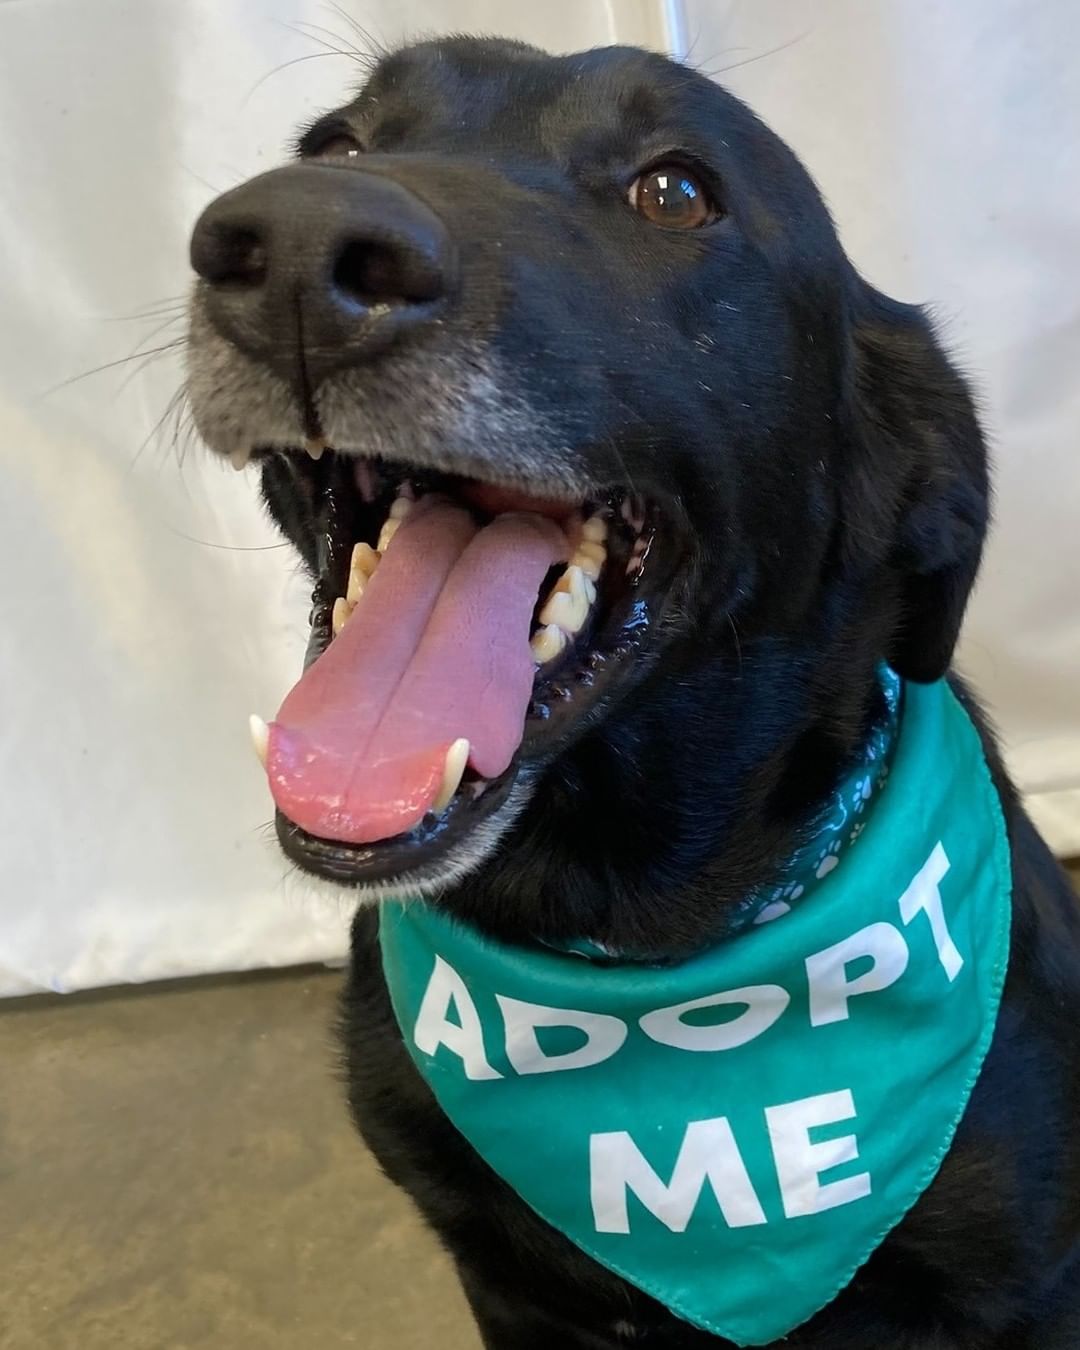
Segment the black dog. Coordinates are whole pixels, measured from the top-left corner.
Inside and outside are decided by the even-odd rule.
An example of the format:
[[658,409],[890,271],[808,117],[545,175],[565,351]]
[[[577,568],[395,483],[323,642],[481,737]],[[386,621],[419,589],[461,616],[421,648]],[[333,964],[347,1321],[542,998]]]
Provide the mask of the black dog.
[[[213,203],[195,229],[190,389],[198,426],[212,450],[260,463],[265,502],[316,578],[312,654],[325,648],[355,540],[373,543],[403,478],[486,514],[609,502],[613,521],[586,630],[538,674],[521,744],[505,769],[448,776],[446,809],[365,839],[278,814],[281,845],[304,869],[356,887],[363,899],[417,891],[498,939],[563,944],[586,936],[607,950],[672,961],[721,938],[740,899],[775,875],[882,710],[878,668],[884,660],[910,682],[945,676],[980,558],[988,511],[987,459],[969,394],[921,311],[889,300],[860,279],[841,250],[817,191],[791,152],[740,103],[707,80],[658,56],[619,48],[554,58],[518,43],[458,38],[414,46],[382,59],[360,95],[303,134],[297,164],[260,176]],[[1079,924],[1068,883],[1019,806],[984,722],[964,691],[1007,815],[1014,871],[1013,953],[995,1040],[949,1156],[930,1189],[836,1299],[783,1342],[788,1346],[1070,1350],[1080,1344]],[[586,1256],[525,1206],[452,1127],[409,1059],[388,998],[377,948],[378,910],[368,904],[357,915],[343,1023],[354,1118],[391,1179],[407,1189],[456,1259],[486,1344],[498,1350],[566,1350],[637,1345],[674,1350],[721,1345]]]

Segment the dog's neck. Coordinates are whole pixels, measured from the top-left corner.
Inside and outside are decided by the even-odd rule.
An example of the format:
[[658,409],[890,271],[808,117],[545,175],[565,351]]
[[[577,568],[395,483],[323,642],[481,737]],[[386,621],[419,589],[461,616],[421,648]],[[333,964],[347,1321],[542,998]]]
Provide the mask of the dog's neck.
[[526,936],[560,946],[586,938],[605,949],[658,960],[685,956],[728,932],[746,898],[782,881],[788,862],[887,711],[876,660],[867,659],[861,678],[848,669],[831,688],[827,674],[766,646],[744,649],[740,663],[718,660],[646,691],[620,717],[606,722],[557,761],[494,859],[446,898],[447,908],[495,936],[512,941]]

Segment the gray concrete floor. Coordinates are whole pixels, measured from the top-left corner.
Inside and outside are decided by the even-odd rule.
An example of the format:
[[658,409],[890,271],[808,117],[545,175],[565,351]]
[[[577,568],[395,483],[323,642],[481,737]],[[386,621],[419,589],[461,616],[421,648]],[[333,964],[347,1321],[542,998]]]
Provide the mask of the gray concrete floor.
[[330,1031],[340,974],[303,970],[106,992],[84,996],[19,1000],[0,1006],[0,1346],[5,1350],[334,1350],[340,1347],[405,1350],[478,1350],[479,1344],[449,1264],[401,1196],[381,1177],[347,1120]]

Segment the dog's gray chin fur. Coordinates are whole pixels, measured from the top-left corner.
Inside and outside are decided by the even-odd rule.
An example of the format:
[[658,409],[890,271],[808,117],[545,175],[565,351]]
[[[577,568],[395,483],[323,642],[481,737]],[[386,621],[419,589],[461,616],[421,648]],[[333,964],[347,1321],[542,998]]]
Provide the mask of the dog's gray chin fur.
[[[326,379],[312,395],[323,437],[335,449],[523,488],[550,492],[553,482],[567,495],[585,497],[591,486],[573,460],[559,428],[537,413],[516,389],[514,379],[481,344],[458,336],[435,336],[415,352],[408,349],[384,357],[373,366],[346,369]],[[188,391],[196,427],[210,449],[222,455],[260,446],[302,447],[310,434],[295,392],[285,381],[245,354],[216,331],[206,314],[198,286],[191,301],[188,352]]]
[[538,769],[522,766],[506,799],[496,811],[477,825],[460,843],[438,862],[412,871],[402,872],[392,879],[373,883],[334,882],[300,870],[292,885],[302,881],[307,896],[327,900],[339,905],[343,897],[355,901],[357,906],[374,904],[381,901],[437,897],[449,890],[466,876],[478,870],[494,853],[499,843],[528,805],[539,773]]

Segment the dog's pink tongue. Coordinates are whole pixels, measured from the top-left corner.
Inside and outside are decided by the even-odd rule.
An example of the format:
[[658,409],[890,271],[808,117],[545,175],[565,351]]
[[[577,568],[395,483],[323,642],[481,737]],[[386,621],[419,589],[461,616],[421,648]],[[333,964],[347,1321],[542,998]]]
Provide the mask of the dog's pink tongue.
[[369,843],[405,832],[418,823],[438,795],[448,750],[462,736],[470,742],[469,764],[484,778],[504,772],[521,740],[535,673],[528,637],[539,588],[550,565],[566,555],[566,540],[556,525],[536,515],[503,515],[479,531],[468,512],[447,503],[423,502],[399,528],[349,622],[288,695],[270,729],[267,768],[274,801],[289,819],[316,836],[351,843]]

